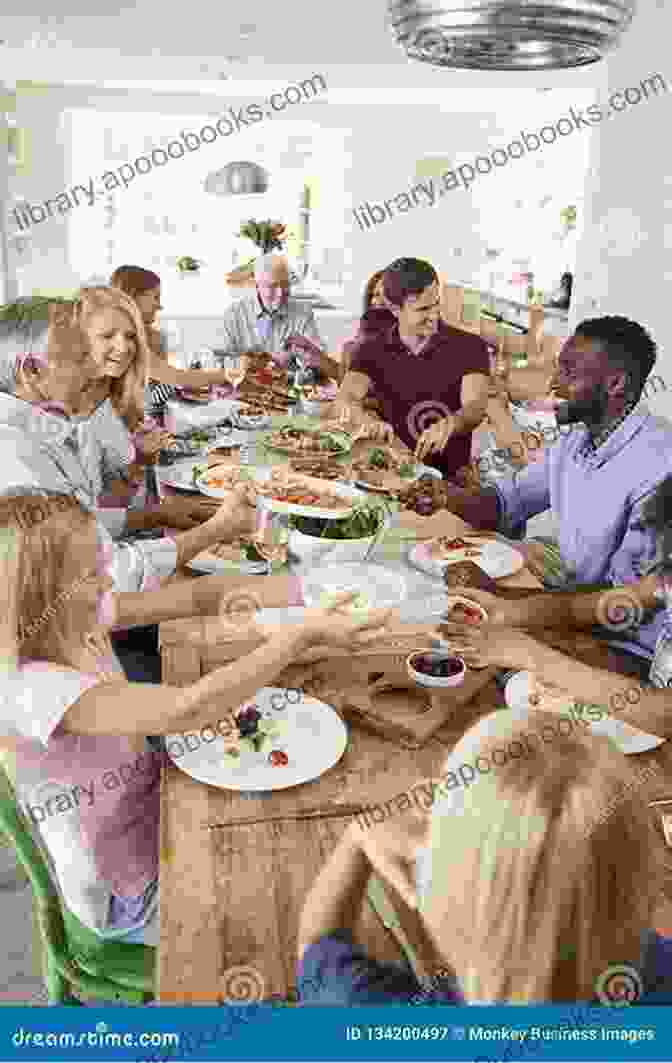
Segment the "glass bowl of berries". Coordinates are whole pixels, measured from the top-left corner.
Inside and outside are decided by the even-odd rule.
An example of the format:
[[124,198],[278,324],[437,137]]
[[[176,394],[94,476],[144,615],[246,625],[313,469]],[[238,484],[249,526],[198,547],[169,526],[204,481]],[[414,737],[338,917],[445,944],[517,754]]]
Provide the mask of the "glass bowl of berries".
[[434,649],[422,649],[413,652],[407,659],[406,664],[409,677],[416,683],[425,687],[446,688],[460,685],[464,681],[466,669],[464,661],[460,658],[447,651]]

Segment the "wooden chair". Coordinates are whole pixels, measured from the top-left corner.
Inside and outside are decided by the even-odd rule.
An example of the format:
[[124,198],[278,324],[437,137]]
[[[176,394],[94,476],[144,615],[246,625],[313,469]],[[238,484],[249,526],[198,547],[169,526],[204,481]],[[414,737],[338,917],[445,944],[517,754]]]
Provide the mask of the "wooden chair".
[[155,949],[147,946],[101,939],[64,906],[59,893],[52,880],[47,860],[33,837],[31,828],[17,805],[14,790],[7,771],[9,763],[4,756],[0,760],[0,830],[14,847],[19,861],[31,884],[42,948],[44,976],[51,1005],[81,1006],[74,992],[103,1001],[122,1001],[129,1004],[145,1004],[155,997]]

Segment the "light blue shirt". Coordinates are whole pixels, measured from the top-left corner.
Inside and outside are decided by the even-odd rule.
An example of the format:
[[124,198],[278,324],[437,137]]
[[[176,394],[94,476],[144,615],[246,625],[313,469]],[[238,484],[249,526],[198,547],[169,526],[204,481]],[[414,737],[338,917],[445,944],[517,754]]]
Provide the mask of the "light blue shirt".
[[[664,479],[672,473],[672,425],[666,420],[651,413],[646,404],[640,403],[617,430],[594,452],[580,453],[589,438],[588,429],[578,425],[545,450],[544,459],[531,464],[516,474],[497,481],[492,486],[498,497],[501,516],[499,530],[510,537],[521,538],[528,519],[551,508],[556,517],[559,531],[558,538],[562,559],[576,583],[621,585],[636,582],[646,574],[656,558],[657,545],[655,531],[639,528],[644,503]],[[653,622],[610,642],[646,658],[651,659],[663,619],[660,614]]]

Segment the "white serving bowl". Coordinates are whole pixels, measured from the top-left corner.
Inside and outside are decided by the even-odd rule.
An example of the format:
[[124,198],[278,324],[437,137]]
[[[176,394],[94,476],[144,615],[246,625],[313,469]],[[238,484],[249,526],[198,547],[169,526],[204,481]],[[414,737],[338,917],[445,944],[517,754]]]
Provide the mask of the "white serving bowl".
[[[448,688],[460,685],[464,680],[466,673],[465,661],[448,651],[433,649],[420,649],[413,652],[406,660],[407,671],[410,678],[419,685],[431,688]],[[460,662],[462,669],[458,674],[446,677],[430,676],[415,670],[411,661],[421,655],[438,660],[451,658]]]
[[[313,562],[328,555],[329,564],[340,563],[354,563],[362,561],[374,540],[375,536],[344,540],[336,540],[307,535],[294,529],[290,532],[289,543],[290,550],[304,561]],[[386,514],[382,520],[386,531],[390,525],[390,517]]]
[[307,607],[318,608],[325,607],[328,596],[335,593],[341,593],[352,590],[366,595],[368,609],[391,608],[399,607],[407,596],[406,582],[401,574],[390,569],[377,565],[345,564],[331,564],[331,554],[328,559],[329,563],[312,568],[300,576],[303,598]]
[[317,563],[328,554],[329,554],[336,541],[314,536],[306,535],[295,529],[290,529],[288,540],[289,551],[299,558],[301,562],[309,564]]

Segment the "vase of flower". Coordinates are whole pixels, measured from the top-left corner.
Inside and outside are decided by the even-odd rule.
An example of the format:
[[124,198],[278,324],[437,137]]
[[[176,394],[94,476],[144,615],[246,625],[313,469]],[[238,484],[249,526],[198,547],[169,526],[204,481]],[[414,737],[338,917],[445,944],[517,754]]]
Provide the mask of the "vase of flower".
[[262,221],[250,219],[241,225],[238,237],[250,239],[261,251],[263,255],[276,250],[281,250],[286,240],[286,227],[283,223],[269,219]]

